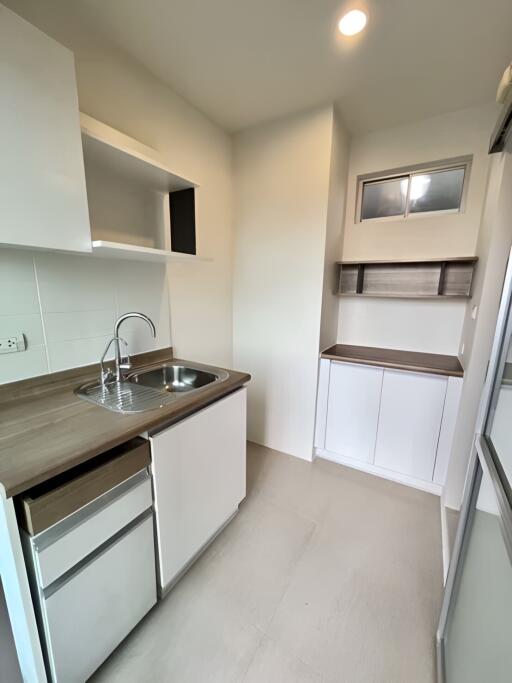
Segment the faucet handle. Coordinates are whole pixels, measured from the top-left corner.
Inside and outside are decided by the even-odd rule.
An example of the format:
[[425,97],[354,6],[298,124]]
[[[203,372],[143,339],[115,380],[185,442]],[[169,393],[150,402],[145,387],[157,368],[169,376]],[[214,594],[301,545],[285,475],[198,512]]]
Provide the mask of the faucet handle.
[[109,383],[115,380],[115,374],[111,368],[105,367],[105,359],[110,347],[115,340],[115,337],[112,337],[109,341],[105,349],[100,361],[100,377],[101,385],[104,386]]
[[130,356],[128,352],[128,344],[126,340],[122,337],[118,337],[118,341],[124,343],[124,356],[121,354],[120,362],[119,367],[124,370],[132,369]]

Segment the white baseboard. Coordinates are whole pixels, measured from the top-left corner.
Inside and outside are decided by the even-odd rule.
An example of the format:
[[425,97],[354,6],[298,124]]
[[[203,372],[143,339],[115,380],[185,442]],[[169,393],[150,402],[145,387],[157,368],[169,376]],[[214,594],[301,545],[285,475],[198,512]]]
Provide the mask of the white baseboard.
[[314,456],[329,460],[377,476],[436,495],[441,496],[443,488],[442,486],[433,482],[427,482],[371,464],[353,459],[324,449],[316,448],[314,451]]

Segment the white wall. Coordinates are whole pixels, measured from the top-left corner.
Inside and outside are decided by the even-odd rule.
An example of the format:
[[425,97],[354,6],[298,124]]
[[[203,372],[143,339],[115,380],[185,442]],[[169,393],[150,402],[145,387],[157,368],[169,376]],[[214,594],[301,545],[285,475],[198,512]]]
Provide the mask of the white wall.
[[232,263],[233,241],[232,192],[232,144],[228,135],[132,59],[112,46],[102,43],[99,32],[63,16],[55,0],[7,0],[4,4],[75,52],[79,102],[81,110],[158,150],[164,159],[177,173],[194,179],[200,186],[196,193],[197,243],[199,253],[213,257],[213,261],[194,264],[174,264],[168,266],[172,317],[172,338],[176,354],[182,357],[228,366],[232,365]]
[[[496,106],[492,104],[455,112],[409,124],[373,132],[355,137],[351,145],[347,205],[342,258],[349,260],[428,258],[473,255],[476,247],[488,172],[489,160],[487,152],[489,139],[496,118]],[[361,175],[458,157],[467,155],[474,155],[464,213],[393,220],[356,222],[357,177]]]
[[458,354],[465,312],[465,304],[457,301],[449,301],[397,299],[347,298],[340,301],[340,307],[338,333],[338,343],[454,355]]
[[99,259],[94,257],[3,249],[0,253],[0,338],[25,333],[27,341],[27,350],[21,353],[0,355],[0,383],[7,382],[92,363],[98,362],[113,331],[115,319],[124,312],[141,310],[150,316],[157,328],[157,338],[153,339],[146,324],[141,321],[127,321],[121,331],[128,344],[130,354],[170,346],[169,296],[164,265]]
[[[444,115],[355,137],[351,144],[347,203],[342,254],[342,260],[366,260],[450,257],[475,254],[488,174],[489,160],[487,148],[497,109],[492,104]],[[458,355],[466,306],[465,301],[432,301],[385,299],[357,299],[343,298],[339,304],[338,343],[354,344]],[[427,163],[467,155],[473,156],[465,209],[464,213],[377,222],[358,223],[355,219],[358,176],[371,173]]]
[[234,289],[234,364],[252,373],[248,394],[248,435],[251,440],[305,459],[311,459],[312,453],[325,248],[333,127],[333,107],[325,107],[245,130],[235,137],[235,186],[237,230]]
[[339,301],[336,295],[336,262],[341,252],[346,199],[350,138],[344,126],[340,112],[335,109],[334,113],[328,203],[324,261],[324,271],[320,335],[320,351],[336,343],[338,331]]
[[[461,401],[443,499],[446,506],[456,509],[460,506],[470,453],[473,441],[476,418],[495,331],[497,316],[506,266],[512,242],[512,146],[509,145],[509,154],[493,156],[487,198],[477,248],[479,259],[473,298],[468,307],[463,333],[465,375]],[[471,310],[476,305],[478,312],[476,320],[471,317]]]

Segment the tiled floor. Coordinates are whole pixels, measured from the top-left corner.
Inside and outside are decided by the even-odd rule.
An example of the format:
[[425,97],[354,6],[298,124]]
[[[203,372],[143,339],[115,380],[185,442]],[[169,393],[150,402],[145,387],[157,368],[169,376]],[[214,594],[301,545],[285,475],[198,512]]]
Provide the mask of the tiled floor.
[[318,459],[314,465],[249,443],[248,454],[248,496],[234,520],[170,594],[148,616],[94,677],[95,682],[150,683],[432,683],[435,679],[434,636],[442,592],[439,498]]

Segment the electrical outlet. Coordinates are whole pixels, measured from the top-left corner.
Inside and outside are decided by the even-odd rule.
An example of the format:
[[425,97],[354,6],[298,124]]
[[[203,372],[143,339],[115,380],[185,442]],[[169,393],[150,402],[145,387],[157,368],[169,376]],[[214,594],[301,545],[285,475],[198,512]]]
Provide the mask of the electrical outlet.
[[25,336],[22,334],[6,338],[0,338],[0,354],[14,353],[26,350],[26,345]]

